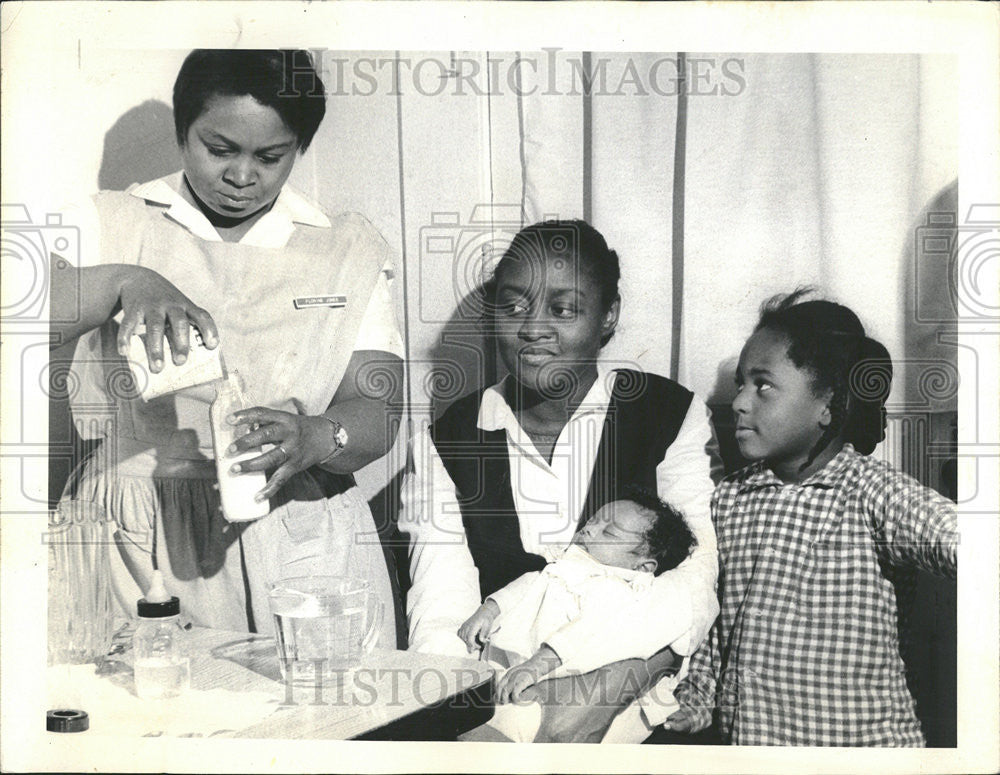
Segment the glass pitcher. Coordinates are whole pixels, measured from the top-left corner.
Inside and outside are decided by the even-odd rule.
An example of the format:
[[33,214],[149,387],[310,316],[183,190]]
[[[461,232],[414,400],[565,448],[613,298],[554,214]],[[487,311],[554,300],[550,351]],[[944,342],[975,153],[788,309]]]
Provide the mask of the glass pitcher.
[[113,626],[109,558],[110,533],[104,511],[96,504],[79,501],[64,501],[50,515],[45,540],[48,547],[48,665],[94,662],[107,654],[111,644]]
[[277,653],[283,679],[287,682],[315,684],[318,680],[333,682],[358,666],[374,649],[385,608],[367,580],[344,576],[308,576],[284,579],[272,587],[268,598],[274,619]]

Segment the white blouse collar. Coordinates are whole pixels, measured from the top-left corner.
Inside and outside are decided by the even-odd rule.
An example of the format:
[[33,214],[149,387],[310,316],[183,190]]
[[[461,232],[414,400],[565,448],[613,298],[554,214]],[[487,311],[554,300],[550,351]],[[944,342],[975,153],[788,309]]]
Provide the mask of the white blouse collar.
[[[254,247],[279,248],[284,246],[293,232],[297,223],[323,228],[331,228],[331,223],[322,211],[303,196],[287,185],[282,188],[272,208],[241,238],[240,243]],[[183,171],[171,175],[131,187],[128,193],[144,200],[167,206],[167,216],[200,238],[209,241],[222,241],[221,237],[202,212],[183,198],[179,192],[183,182]]]
[[[509,375],[497,384],[488,388],[484,392],[477,422],[477,427],[483,430],[492,431],[503,429],[508,431],[516,438],[520,436],[521,428],[505,397],[505,388],[507,381],[514,379]],[[612,389],[616,378],[616,372],[598,362],[598,376],[569,421],[571,422],[585,415],[597,413],[605,413],[610,402]]]

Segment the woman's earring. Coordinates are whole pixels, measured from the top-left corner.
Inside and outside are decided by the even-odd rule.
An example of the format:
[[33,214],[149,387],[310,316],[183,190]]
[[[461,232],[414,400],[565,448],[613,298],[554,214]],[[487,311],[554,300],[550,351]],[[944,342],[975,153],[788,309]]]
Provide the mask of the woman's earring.
[[605,336],[609,335],[614,332],[617,325],[620,313],[620,299],[616,298],[612,303],[605,316],[602,328]]

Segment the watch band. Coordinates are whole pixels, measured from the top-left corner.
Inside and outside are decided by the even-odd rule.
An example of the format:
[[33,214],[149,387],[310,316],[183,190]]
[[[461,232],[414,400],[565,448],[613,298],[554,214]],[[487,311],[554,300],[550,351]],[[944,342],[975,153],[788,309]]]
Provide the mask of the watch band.
[[319,462],[320,465],[324,464],[341,454],[344,450],[348,442],[349,438],[348,432],[340,422],[332,419],[325,415],[319,415],[332,425],[333,450],[330,454]]

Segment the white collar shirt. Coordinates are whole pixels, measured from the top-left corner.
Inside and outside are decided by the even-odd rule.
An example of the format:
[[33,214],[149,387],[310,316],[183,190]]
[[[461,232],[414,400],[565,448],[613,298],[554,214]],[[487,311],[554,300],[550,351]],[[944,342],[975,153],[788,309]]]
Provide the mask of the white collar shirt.
[[[251,247],[272,248],[284,248],[295,229],[296,223],[330,229],[331,223],[325,214],[286,184],[282,189],[268,212],[263,215],[238,242]],[[222,241],[221,237],[204,214],[181,195],[180,190],[185,185],[182,171],[171,175],[131,187],[128,193],[139,198],[168,206],[167,216],[200,238],[209,241]]]
[[600,368],[596,380],[557,438],[550,461],[544,459],[518,421],[504,396],[509,379],[484,391],[477,426],[486,431],[506,430],[512,490],[520,527],[520,537],[525,550],[551,560],[560,554],[575,534],[587,494],[616,373]]

